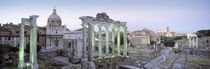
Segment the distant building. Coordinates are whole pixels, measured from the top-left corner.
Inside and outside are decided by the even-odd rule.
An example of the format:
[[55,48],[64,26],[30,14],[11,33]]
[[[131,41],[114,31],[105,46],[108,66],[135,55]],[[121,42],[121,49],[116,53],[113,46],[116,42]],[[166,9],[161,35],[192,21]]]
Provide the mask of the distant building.
[[[64,56],[71,56],[75,58],[81,58],[82,56],[82,45],[83,47],[82,38],[82,29],[74,31],[69,31],[71,30],[67,29],[65,25],[62,25],[62,21],[59,15],[58,16],[56,10],[54,7],[53,12],[48,18],[47,25],[44,27],[38,27],[37,41],[37,45],[41,46],[43,50],[44,49],[56,49],[65,50],[64,54],[66,55]],[[19,46],[20,42],[19,33],[20,35],[20,25],[16,25],[12,23],[8,24],[9,23],[1,25],[0,26],[0,44],[12,46],[17,47]],[[25,36],[25,46],[29,46],[30,42],[30,26],[26,25],[25,28],[25,32],[24,30]]]
[[130,39],[129,37],[130,41],[130,44],[133,46],[145,46],[149,45],[152,41],[156,42],[158,39],[158,37],[156,33],[151,30],[144,28],[146,29],[141,30],[137,30],[137,31],[130,32]]
[[165,27],[167,28],[163,30],[158,30],[157,32],[158,36],[163,37],[169,37],[182,36],[186,36],[186,34],[182,33],[171,32],[169,31],[169,27]]

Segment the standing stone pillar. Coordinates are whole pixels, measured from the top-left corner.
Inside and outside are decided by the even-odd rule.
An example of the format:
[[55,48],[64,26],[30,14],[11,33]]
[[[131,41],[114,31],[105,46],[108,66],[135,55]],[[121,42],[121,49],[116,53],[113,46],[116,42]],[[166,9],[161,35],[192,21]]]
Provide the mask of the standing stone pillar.
[[189,49],[191,46],[191,37],[189,35]]
[[102,30],[100,25],[98,25],[99,31],[99,35],[98,33],[99,38],[97,39],[99,39],[98,44],[99,48],[98,46],[99,55],[99,58],[101,58],[102,54],[102,31],[100,30]]
[[124,41],[123,52],[123,56],[127,56],[127,27],[124,27]]
[[14,37],[14,47],[16,47],[16,37]]
[[109,27],[107,26],[105,26],[106,30],[106,56],[109,56]]
[[23,69],[24,65],[24,23],[22,23],[21,26],[20,31],[21,29],[20,36],[20,40],[19,53],[19,61],[18,68]]
[[117,29],[117,52],[118,52],[117,56],[120,56],[120,25]]
[[32,19],[31,23],[32,21],[31,26],[33,27],[31,31],[32,31],[34,32],[29,34],[33,34],[33,37],[29,39],[32,40],[33,40],[33,44],[31,45],[30,46],[30,55],[31,59],[30,57],[31,68],[36,69],[38,69],[37,58],[37,33],[38,27],[37,29],[36,19],[39,17],[37,16],[30,16],[31,20]]
[[196,48],[198,48],[198,37],[196,37]]
[[114,56],[115,52],[115,27],[112,27],[112,56]]
[[192,42],[193,40],[192,44],[193,43],[192,45],[194,49],[195,43],[194,36]]
[[4,37],[2,37],[2,44],[4,44]]
[[86,54],[87,56],[86,49],[86,44],[87,46],[86,41],[86,32],[87,34],[86,29],[86,24],[82,24],[83,28],[83,57],[85,61],[87,57]]
[[89,52],[88,57],[88,61],[92,61],[92,59],[94,55],[94,49],[93,51],[94,47],[94,25],[93,25],[89,23],[88,24],[88,39],[89,37],[88,42],[89,40],[88,45],[88,54]]
[[[32,68],[33,69],[38,69],[37,58],[37,30],[36,19],[39,17],[36,15],[32,15],[34,16],[30,16],[30,18],[22,18],[21,21],[22,21],[21,26],[21,32],[20,36],[21,42],[20,40],[20,45],[19,50],[20,48],[19,53],[19,62],[18,67],[21,69],[22,69],[27,66],[28,67]],[[24,42],[25,44],[24,39],[25,41],[24,34],[24,26],[25,24],[29,24],[31,29],[30,30],[30,63],[24,63]]]

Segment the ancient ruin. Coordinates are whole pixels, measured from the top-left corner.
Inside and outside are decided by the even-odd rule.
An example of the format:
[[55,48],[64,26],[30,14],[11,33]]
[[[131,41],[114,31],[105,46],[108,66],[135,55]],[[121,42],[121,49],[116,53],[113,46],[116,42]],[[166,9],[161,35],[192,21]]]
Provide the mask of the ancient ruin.
[[[20,36],[21,42],[20,40],[19,55],[19,62],[18,67],[21,69],[23,69],[25,67],[29,67],[33,69],[38,69],[37,58],[37,27],[36,20],[38,17],[38,15],[33,15],[31,16],[29,17],[31,18],[22,18],[21,21],[22,21],[21,24],[21,29],[20,27],[21,31]],[[24,25],[27,25],[25,24],[29,24],[31,29],[30,30],[30,62],[26,63],[24,61],[24,46],[25,48],[24,43],[24,39],[25,41],[24,36]]]

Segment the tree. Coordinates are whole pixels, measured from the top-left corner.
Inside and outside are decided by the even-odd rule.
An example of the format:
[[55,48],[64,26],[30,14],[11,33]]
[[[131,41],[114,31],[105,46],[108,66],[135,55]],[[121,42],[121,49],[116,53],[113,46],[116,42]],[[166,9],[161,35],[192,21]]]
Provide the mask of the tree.
[[196,32],[196,35],[200,38],[201,37],[210,36],[210,30],[200,30]]
[[173,37],[164,37],[162,40],[162,42],[165,46],[170,47],[174,47],[175,43],[175,41]]

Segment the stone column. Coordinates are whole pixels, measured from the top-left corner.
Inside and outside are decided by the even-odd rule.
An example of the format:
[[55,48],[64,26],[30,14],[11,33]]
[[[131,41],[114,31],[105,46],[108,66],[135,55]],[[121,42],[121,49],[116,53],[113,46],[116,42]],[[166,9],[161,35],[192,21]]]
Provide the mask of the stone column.
[[102,54],[102,31],[100,30],[102,30],[100,25],[98,25],[99,31],[98,38],[99,36],[98,40],[99,38],[98,45],[99,47],[98,48],[99,53],[98,51],[99,54],[99,58],[101,58]]
[[16,37],[14,37],[14,47],[16,47]]
[[117,56],[120,56],[120,26],[116,29],[118,30],[117,33],[117,52],[118,52]]
[[191,37],[189,35],[189,49],[191,46]]
[[20,29],[21,30],[20,33],[20,40],[19,53],[19,61],[18,68],[23,69],[24,65],[24,23],[22,23]]
[[88,46],[89,44],[88,49],[88,54],[89,52],[88,57],[88,61],[92,61],[92,59],[94,55],[94,49],[93,51],[94,45],[94,25],[93,25],[89,23],[88,24],[88,39],[89,37],[88,42]]
[[[38,69],[37,58],[37,28],[36,19],[39,17],[36,15],[32,15],[34,16],[30,16],[30,19],[32,19],[31,22],[31,30],[32,32],[29,34],[33,36],[32,37],[32,38],[29,39],[33,41],[31,42],[34,44],[30,44],[30,58],[31,68],[34,69]],[[33,34],[34,35],[32,35],[32,34]]]
[[196,48],[198,48],[198,37],[196,37]]
[[124,41],[123,52],[123,56],[127,56],[127,27],[124,27]]
[[107,26],[105,26],[106,30],[106,56],[109,56],[109,27]]
[[193,40],[192,44],[193,43],[192,45],[194,49],[195,44],[194,40],[195,42],[194,38],[194,36],[192,42]]
[[4,44],[4,40],[5,40],[3,36],[2,38],[2,44]]
[[86,32],[87,34],[86,29],[86,24],[82,24],[83,28],[83,57],[85,61],[87,57],[86,54],[87,56],[86,49],[86,45],[87,47],[86,40],[86,34],[87,36]]
[[114,56],[115,52],[115,27],[112,27],[112,56]]

